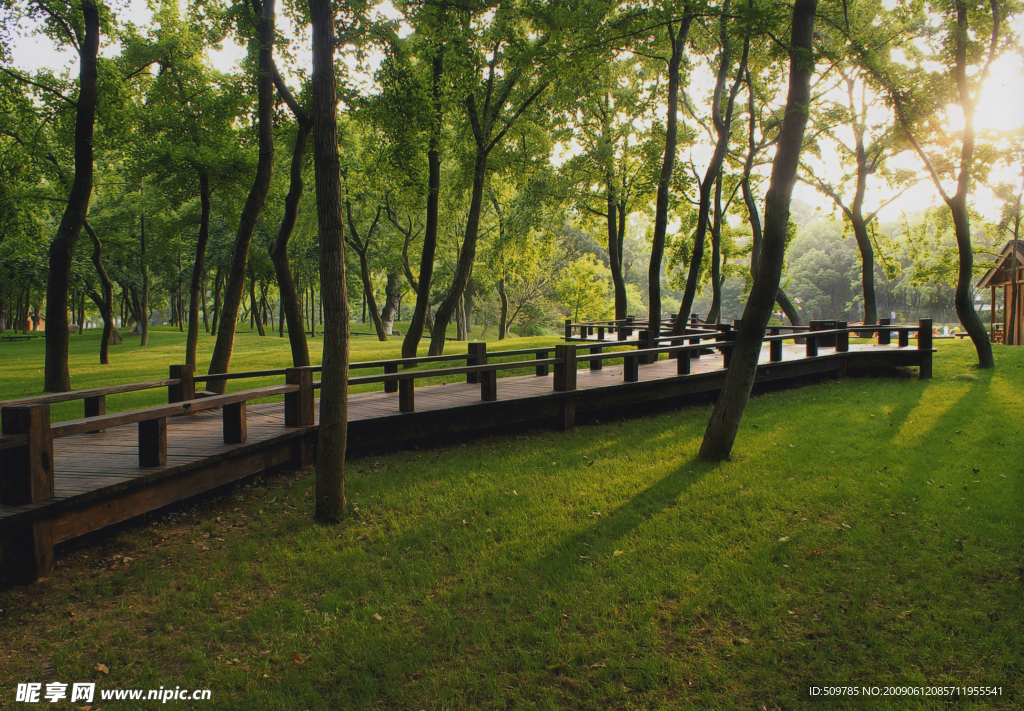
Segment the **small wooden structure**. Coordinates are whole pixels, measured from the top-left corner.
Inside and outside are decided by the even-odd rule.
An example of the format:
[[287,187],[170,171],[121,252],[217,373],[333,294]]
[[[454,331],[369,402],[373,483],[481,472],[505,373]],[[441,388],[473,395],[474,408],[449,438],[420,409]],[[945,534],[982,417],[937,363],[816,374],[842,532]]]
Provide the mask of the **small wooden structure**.
[[[1010,343],[1021,345],[1024,338],[1024,240],[1009,240],[1000,251],[995,264],[984,275],[977,285],[978,289],[991,288],[991,329],[990,338],[993,343]],[[1003,294],[1003,323],[997,324],[995,319],[996,289],[1002,286]],[[1013,308],[1013,285],[1015,280],[1017,287],[1017,297],[1016,308]],[[1012,336],[1008,340],[1007,333]]]

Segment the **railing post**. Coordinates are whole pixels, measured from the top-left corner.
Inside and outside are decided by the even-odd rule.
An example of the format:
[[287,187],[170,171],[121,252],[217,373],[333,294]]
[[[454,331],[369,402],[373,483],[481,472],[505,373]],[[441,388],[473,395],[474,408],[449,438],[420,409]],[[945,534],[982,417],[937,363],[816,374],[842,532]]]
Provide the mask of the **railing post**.
[[224,444],[241,444],[247,442],[247,413],[246,402],[242,402],[226,404],[222,408],[223,438]]
[[877,345],[890,345],[891,341],[891,334],[889,330],[880,327],[890,325],[890,318],[881,318],[878,320],[880,328],[877,333]]
[[[105,395],[100,395],[96,396],[83,398],[84,406],[84,415],[86,418],[99,416],[106,414],[105,405]],[[105,429],[101,428],[96,430],[90,431],[88,434],[105,432]]]
[[[535,367],[535,372],[537,376],[546,377],[549,373],[549,367],[546,363],[545,365],[539,365]],[[537,352],[536,356],[536,360],[546,360],[547,358],[548,351],[542,350]]]
[[676,351],[675,356],[677,363],[677,375],[685,375],[691,373],[690,352],[686,351]]
[[497,371],[493,370],[489,371],[480,372],[481,396],[482,401],[492,402],[497,400]]
[[555,356],[560,362],[555,363],[554,376],[554,391],[576,391],[577,380],[576,361],[576,346],[572,344],[560,344],[555,346]]
[[145,468],[165,466],[167,462],[167,417],[151,419],[138,422],[138,459],[140,468]]
[[175,403],[187,401],[195,399],[195,380],[194,382],[195,369],[195,365],[171,365],[169,369],[169,379],[178,379],[180,382],[176,385],[172,385],[168,386],[168,403]]
[[4,465],[0,471],[0,504],[8,506],[19,506],[38,502],[54,496],[53,444],[50,435],[50,409],[48,405],[18,405],[2,408],[2,430],[5,435],[27,435],[27,443],[4,454]]
[[699,315],[695,313],[690,313],[690,326],[696,327],[700,325]]
[[[769,345],[770,355],[770,362],[781,362],[783,358],[783,340],[772,340]],[[771,335],[782,335],[778,333],[770,334]],[[773,329],[777,331],[779,329]]]
[[299,390],[285,394],[285,427],[312,427],[315,423],[315,397],[313,385],[313,372],[311,367],[300,367],[286,369],[286,384],[299,385]]
[[597,329],[597,337],[599,341],[603,342],[605,339],[605,327],[600,325]]
[[[19,506],[45,500],[54,497],[54,467],[52,439],[50,435],[50,409],[48,404],[12,406],[0,409],[0,424],[5,435],[23,435],[28,438],[25,444],[4,453],[4,465],[0,470],[0,505]],[[36,519],[7,529],[11,532],[0,544],[9,547],[9,555],[0,578],[8,578],[15,582],[37,582],[50,576],[54,563],[52,524],[50,519]]]
[[809,330],[807,333],[806,342],[806,357],[810,358],[818,356],[818,337],[813,333],[815,332]]
[[[468,344],[468,348],[467,365],[485,365],[487,362],[486,343],[475,342]],[[472,384],[480,383],[480,372],[471,372],[466,374],[466,382]]]
[[572,323],[571,319],[565,319],[564,324],[564,328],[565,338],[568,339],[572,337]]
[[933,346],[932,337],[932,319],[928,318],[919,319],[918,340],[918,349],[922,351],[919,378],[922,379],[932,379],[932,350]]
[[[721,335],[716,336],[716,341],[727,341],[732,340],[736,337],[731,324],[719,323],[718,327]],[[734,346],[728,345],[721,348],[723,359],[723,367],[728,368],[731,362]]]
[[414,378],[404,379],[399,381],[399,411],[405,413],[410,413],[415,411],[415,391]]
[[900,348],[905,348],[909,346],[909,329],[902,329],[898,331],[898,344]]
[[[603,369],[603,360],[590,360],[590,371],[598,371]],[[600,346],[592,346],[589,350],[591,355],[603,353],[603,348]]]
[[[842,333],[837,334],[836,347],[836,352],[849,352],[849,331],[845,331]],[[844,321],[837,321],[837,329],[844,329],[848,328],[848,322]]]
[[625,321],[626,321],[625,332],[626,338],[632,335],[633,331],[632,325],[635,320],[635,316],[631,315],[627,315]]
[[[394,393],[398,391],[398,382],[393,380],[384,382],[384,393]],[[398,374],[398,363],[389,363],[384,365],[384,374]]]

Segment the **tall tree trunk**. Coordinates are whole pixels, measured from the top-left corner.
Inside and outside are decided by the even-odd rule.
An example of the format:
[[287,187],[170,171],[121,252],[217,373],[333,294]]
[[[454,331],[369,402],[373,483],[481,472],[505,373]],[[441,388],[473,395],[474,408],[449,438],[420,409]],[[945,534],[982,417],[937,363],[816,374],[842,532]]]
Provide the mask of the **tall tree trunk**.
[[[199,311],[201,303],[205,305],[205,298],[202,292],[202,284],[205,271],[205,253],[207,246],[209,234],[209,225],[211,208],[209,180],[206,170],[199,170],[199,179],[201,212],[200,217],[200,224],[190,286],[189,323],[186,346],[186,364],[194,366],[197,364],[197,350],[199,331]],[[204,305],[204,322],[206,318]]]
[[611,176],[606,187],[607,197],[606,203],[607,207],[606,217],[608,236],[608,248],[610,268],[612,278],[614,299],[615,319],[622,320],[626,318],[628,307],[628,303],[623,270],[623,246],[626,216],[626,202],[617,195],[613,184],[615,176]]
[[3,284],[0,282],[0,333],[5,333],[7,329],[7,318],[8,314],[7,309],[7,292]]
[[325,522],[337,521],[343,516],[345,508],[345,460],[347,440],[347,396],[349,337],[349,319],[346,285],[341,180],[337,133],[337,88],[334,68],[335,38],[333,5],[330,0],[309,0],[313,30],[313,65],[312,92],[313,136],[318,225],[320,234],[322,299],[326,300],[324,332],[323,366],[316,482],[316,519]]
[[263,322],[260,311],[260,306],[256,296],[256,277],[254,269],[250,267],[249,272],[250,319],[255,325],[260,336],[266,336]]
[[304,113],[301,118],[297,117],[298,127],[292,155],[289,190],[285,200],[285,211],[276,237],[269,250],[279,287],[283,317],[287,322],[288,333],[293,365],[298,367],[311,365],[300,303],[288,258],[287,247],[297,219],[298,208],[304,187],[302,176],[303,158],[312,122]]
[[501,303],[499,326],[499,340],[505,340],[508,330],[508,300],[505,288],[505,279],[501,278],[498,282],[498,291]]
[[149,294],[150,290],[145,219],[144,194],[144,177],[140,185],[140,199],[141,203],[140,220],[140,256],[142,280],[142,295],[141,308],[139,316],[140,320],[141,346],[148,346],[150,323]]
[[101,258],[102,246],[100,240],[86,220],[83,225],[93,244],[92,260],[101,284],[101,290],[99,294],[93,293],[92,298],[99,309],[104,322],[100,348],[100,364],[105,365],[109,364],[109,347],[113,341],[114,345],[121,344],[121,338],[114,324],[113,303],[113,285],[106,272]]
[[735,99],[745,76],[749,50],[749,39],[745,41],[741,61],[723,110],[723,99],[728,73],[731,68],[731,47],[726,16],[729,12],[730,1],[726,0],[723,14],[720,18],[720,40],[722,47],[712,109],[717,138],[715,149],[701,184],[699,201],[697,226],[694,235],[694,247],[689,266],[687,279],[674,330],[674,335],[679,335],[685,330],[700,279],[707,231],[711,212],[711,191],[721,172],[721,167],[728,150]]
[[473,174],[471,197],[463,240],[452,284],[446,296],[438,308],[435,316],[429,351],[430,356],[443,354],[448,324],[460,303],[465,289],[471,277],[475,259],[476,249],[487,169],[489,150],[483,140],[478,139]]
[[71,390],[69,364],[68,294],[74,250],[88,212],[93,184],[93,137],[98,84],[97,63],[100,30],[98,9],[95,0],[83,0],[81,5],[84,23],[84,38],[79,49],[80,65],[79,93],[77,97],[74,142],[74,175],[63,215],[55,237],[50,246],[46,300],[48,321],[45,337],[44,390],[48,392],[66,392]]
[[387,273],[387,283],[385,289],[385,304],[381,316],[384,326],[386,336],[392,335],[393,331],[393,325],[399,314],[401,299],[401,275],[398,271],[393,269]]
[[715,184],[714,207],[714,223],[712,227],[712,260],[711,269],[712,295],[713,295],[711,308],[707,320],[711,322],[719,322],[721,318],[722,285],[721,274],[721,249],[722,193],[722,175],[720,170]]
[[772,171],[771,183],[766,199],[764,237],[753,285],[736,337],[736,344],[722,390],[706,429],[699,454],[703,461],[719,461],[729,457],[753,384],[764,335],[777,295],[784,260],[791,194],[795,183],[810,101],[810,80],[814,70],[813,31],[817,0],[796,0],[794,4],[790,55],[791,59],[788,98]]
[[677,142],[679,77],[681,60],[684,53],[692,16],[687,13],[676,32],[671,22],[667,28],[672,49],[668,67],[668,92],[665,149],[656,192],[656,210],[649,269],[649,326],[656,336],[660,332],[662,311],[661,306],[661,286],[662,266],[669,211],[669,194],[675,159]]
[[433,121],[427,152],[428,174],[428,189],[426,209],[426,221],[414,310],[410,325],[402,344],[402,358],[415,357],[426,325],[429,319],[431,334],[435,328],[430,314],[430,293],[438,235],[439,217],[439,202],[441,181],[439,145],[443,119],[442,91],[443,63],[443,48],[437,47],[432,62],[431,95],[433,103]]
[[[223,299],[223,307],[217,331],[217,338],[209,369],[210,374],[225,374],[229,370],[237,319],[243,297],[249,249],[258,219],[267,199],[273,174],[274,159],[273,112],[273,72],[274,10],[275,0],[262,0],[261,15],[259,20],[258,65],[256,80],[258,99],[258,146],[259,154],[255,178],[242,211],[233,247],[233,253]],[[208,383],[208,389],[217,393],[224,393],[225,381]]]
[[366,234],[365,240],[360,240],[355,222],[350,201],[345,199],[345,213],[348,221],[349,231],[346,241],[358,255],[360,267],[360,274],[363,287],[363,318],[361,322],[365,323],[367,310],[369,310],[376,333],[380,341],[387,341],[387,335],[381,315],[377,305],[372,283],[372,276],[368,261],[368,251],[375,231],[383,211],[383,207],[378,207],[373,221]]

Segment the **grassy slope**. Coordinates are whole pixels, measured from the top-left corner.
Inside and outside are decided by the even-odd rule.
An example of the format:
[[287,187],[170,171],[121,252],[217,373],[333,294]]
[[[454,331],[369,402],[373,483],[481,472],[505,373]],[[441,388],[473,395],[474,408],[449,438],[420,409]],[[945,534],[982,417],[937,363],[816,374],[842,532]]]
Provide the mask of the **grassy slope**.
[[567,434],[544,432],[359,460],[349,470],[350,519],[330,529],[312,524],[312,475],[300,473],[273,477],[104,539],[63,556],[50,583],[0,594],[0,706],[11,702],[17,681],[98,681],[100,688],[183,686],[212,689],[215,709],[822,708],[946,708],[928,699],[810,700],[809,685],[1002,685],[1003,697],[953,701],[949,707],[1017,709],[1024,702],[1021,591],[1024,556],[1021,413],[1024,409],[1024,349],[996,347],[997,371],[974,371],[970,343],[939,342],[934,381],[853,379],[755,398],[744,419],[734,461],[714,468],[694,462],[708,412],[702,409],[584,427]]

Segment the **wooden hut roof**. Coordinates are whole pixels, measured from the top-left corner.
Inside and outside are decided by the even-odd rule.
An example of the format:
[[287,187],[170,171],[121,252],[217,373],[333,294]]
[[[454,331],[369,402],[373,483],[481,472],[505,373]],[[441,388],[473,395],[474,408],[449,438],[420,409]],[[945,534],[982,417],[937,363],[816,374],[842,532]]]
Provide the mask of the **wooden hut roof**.
[[1005,262],[1011,258],[1013,249],[1015,249],[1018,268],[1024,267],[1024,240],[1009,240],[1000,251],[995,265],[985,273],[977,285],[979,289],[991,286],[997,286],[1010,282],[1009,267],[1004,266]]

